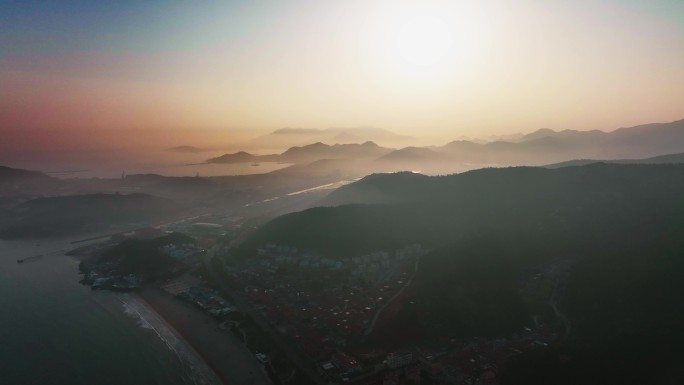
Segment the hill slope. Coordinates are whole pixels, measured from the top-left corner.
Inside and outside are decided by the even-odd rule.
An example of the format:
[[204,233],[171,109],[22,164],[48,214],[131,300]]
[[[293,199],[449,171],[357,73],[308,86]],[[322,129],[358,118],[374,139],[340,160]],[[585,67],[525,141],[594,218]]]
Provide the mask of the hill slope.
[[35,199],[24,203],[11,209],[9,215],[0,225],[0,237],[8,238],[23,237],[54,236],[99,231],[108,228],[113,225],[119,225],[134,222],[141,222],[152,221],[172,217],[178,213],[181,209],[177,204],[170,200],[144,194],[131,194],[127,195],[111,194],[90,194],[83,195],[43,198]]
[[679,164],[684,163],[684,153],[674,154],[665,155],[642,159],[627,159],[605,160],[580,159],[557,163],[543,166],[547,168],[557,168],[571,166],[582,166],[594,163],[630,164]]
[[[324,201],[339,206],[321,207],[279,217],[253,233],[239,249],[245,259],[253,255],[255,248],[264,243],[277,243],[339,258],[347,258],[376,250],[391,250],[417,242],[434,250],[422,258],[412,286],[414,305],[401,310],[382,330],[400,330],[385,337],[402,340],[401,330],[407,319],[428,339],[487,337],[492,338],[508,337],[538,322],[554,324],[560,336],[553,346],[536,349],[504,363],[500,378],[504,384],[532,384],[679,383],[654,380],[653,373],[672,373],[684,355],[684,306],[679,299],[684,288],[684,165],[630,165],[596,164],[556,169],[528,168],[487,169],[443,177],[428,177],[407,173],[374,175],[337,190]],[[563,311],[568,322],[564,325],[552,309]]]
[[[636,166],[596,164],[584,167],[553,170],[538,168],[485,169],[443,177],[429,177],[407,173],[375,175],[336,190],[321,203],[325,205],[343,205],[338,207],[314,209],[278,218],[254,234],[247,244],[255,246],[259,242],[288,242],[293,246],[316,249],[321,252],[342,254],[354,248],[365,252],[357,240],[365,239],[377,249],[416,242],[439,245],[470,229],[494,226],[500,230],[514,231],[524,225],[543,230],[552,224],[565,227],[568,231],[601,232],[610,230],[610,226],[624,224],[632,220],[642,220],[656,215],[661,205],[673,204],[674,191],[684,193],[684,166]],[[609,226],[606,230],[599,226]]]
[[14,181],[24,179],[49,179],[50,177],[43,173],[36,171],[32,171],[20,169],[12,168],[4,166],[0,166],[0,182]]

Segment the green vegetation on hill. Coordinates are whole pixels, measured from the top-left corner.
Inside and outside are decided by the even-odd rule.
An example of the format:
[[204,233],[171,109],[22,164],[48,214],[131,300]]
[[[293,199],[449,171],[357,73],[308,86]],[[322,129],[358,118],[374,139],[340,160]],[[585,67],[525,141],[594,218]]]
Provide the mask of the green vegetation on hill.
[[530,318],[519,294],[516,279],[521,268],[529,266],[531,257],[538,257],[538,254],[531,254],[533,243],[508,240],[494,234],[479,234],[441,248],[424,258],[416,279],[417,297],[422,299],[418,304],[420,310],[426,317],[423,324],[462,336],[483,335],[504,335],[517,331],[530,324]]
[[584,159],[578,159],[547,165],[543,167],[550,168],[556,168],[572,166],[582,166],[594,163],[632,164],[679,164],[684,163],[684,153],[679,153],[675,154],[671,154],[641,159],[620,159],[606,160]]
[[142,240],[138,239],[128,239],[109,249],[102,254],[100,262],[110,262],[114,264],[114,269],[120,274],[124,274],[139,273],[146,277],[152,277],[161,275],[169,272],[172,267],[176,262],[173,258],[164,253],[160,248],[166,245],[172,245],[194,244],[195,240],[181,233],[173,233],[162,237]]
[[618,239],[607,239],[588,248],[569,274],[561,302],[572,325],[568,339],[557,345],[524,354],[517,357],[502,368],[502,384],[544,385],[549,384],[678,384],[684,382],[684,373],[680,364],[684,358],[684,305],[679,299],[684,291],[684,227],[680,221],[640,229],[624,235]]
[[[248,259],[259,245],[271,242],[342,258],[379,250],[390,250],[416,242],[434,250],[422,258],[414,283],[417,304],[410,310],[426,335],[441,333],[460,336],[506,336],[533,325],[532,312],[522,286],[535,277],[533,273],[544,271],[551,281],[550,292],[546,292],[547,322],[553,322],[552,300],[570,323],[562,326],[569,333],[552,346],[521,355],[510,362],[501,371],[506,384],[682,383],[672,371],[684,356],[684,307],[680,298],[684,290],[684,165],[633,165],[593,164],[585,166],[556,169],[528,168],[485,169],[457,175],[430,177],[408,174],[374,175],[335,191],[322,203],[339,206],[316,208],[280,217],[261,227],[243,243],[237,255]],[[672,383],[653,376],[660,369],[664,378],[676,378]]]
[[334,256],[341,256],[391,248],[417,242],[432,248],[440,247],[460,236],[484,229],[514,234],[522,230],[531,231],[540,236],[554,237],[558,234],[580,234],[584,239],[599,237],[629,226],[636,226],[652,221],[660,221],[673,215],[672,206],[684,196],[684,166],[597,165],[552,170],[537,168],[484,169],[457,175],[430,177],[405,173],[376,175],[339,189],[321,203],[341,205],[334,207],[321,207],[282,216],[265,225],[246,240],[241,249],[242,254],[248,256],[259,245],[270,242],[281,243]]

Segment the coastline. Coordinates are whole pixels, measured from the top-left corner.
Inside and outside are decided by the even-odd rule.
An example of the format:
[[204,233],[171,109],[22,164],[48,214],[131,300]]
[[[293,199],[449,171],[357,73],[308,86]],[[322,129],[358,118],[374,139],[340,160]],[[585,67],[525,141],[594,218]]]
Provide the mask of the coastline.
[[[191,304],[178,299],[161,289],[154,287],[144,287],[141,291],[112,293],[122,302],[124,312],[137,319],[141,327],[153,330],[157,335],[176,355],[196,385],[272,385],[272,382],[252,353],[232,333],[219,329],[217,321]],[[82,235],[74,242],[69,238],[69,249],[59,251],[78,261],[86,260],[94,252],[103,246],[102,238],[96,235],[89,238]]]
[[226,385],[205,361],[201,354],[195,350],[193,346],[147,302],[139,296],[131,292],[132,293],[118,293],[117,298],[122,302],[125,313],[137,319],[141,327],[152,330],[157,334],[158,338],[162,340],[170,350],[174,352],[185,368],[189,369],[191,378],[196,385]]
[[[145,304],[175,337],[182,344],[188,349],[181,354],[181,360],[188,360],[194,373],[203,380],[202,384],[233,385],[249,384],[254,385],[271,385],[272,383],[263,369],[250,351],[235,337],[230,333],[219,329],[217,321],[190,304],[179,300],[158,288],[146,288],[134,294],[127,294],[132,298],[136,299]],[[168,343],[166,337],[160,336],[164,341]]]
[[[0,239],[0,289],[3,312],[0,354],[3,358],[0,368],[0,383],[34,385],[49,383],[81,385],[100,383],[132,383],[183,385],[201,385],[191,376],[190,367],[179,359],[178,354],[149,330],[142,330],[143,322],[127,315],[119,297],[122,293],[106,291],[93,291],[79,283],[80,276],[78,270],[79,259],[65,254],[74,247],[72,241],[85,238],[82,234],[66,237],[46,237],[22,239]],[[20,258],[24,263],[16,263]]]

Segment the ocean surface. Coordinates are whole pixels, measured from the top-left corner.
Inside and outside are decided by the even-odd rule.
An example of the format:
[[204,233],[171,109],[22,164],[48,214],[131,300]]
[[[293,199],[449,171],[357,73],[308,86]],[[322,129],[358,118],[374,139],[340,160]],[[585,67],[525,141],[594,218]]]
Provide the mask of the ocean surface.
[[[196,363],[184,357],[178,346],[163,325],[158,325],[153,316],[145,316],[145,308],[135,301],[135,296],[93,290],[79,284],[78,261],[63,254],[64,250],[73,248],[71,241],[85,237],[13,241],[0,240],[0,384],[15,385],[157,384],[172,385],[206,383],[195,367]],[[37,255],[43,255],[18,265],[17,260]]]

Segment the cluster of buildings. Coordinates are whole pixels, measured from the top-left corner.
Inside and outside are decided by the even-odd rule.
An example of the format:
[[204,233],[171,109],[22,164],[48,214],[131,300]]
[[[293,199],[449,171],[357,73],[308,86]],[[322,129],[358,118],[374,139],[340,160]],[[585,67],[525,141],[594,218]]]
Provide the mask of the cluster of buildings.
[[142,280],[140,274],[132,274],[122,275],[117,273],[114,268],[112,263],[105,263],[100,265],[99,265],[94,269],[84,273],[83,283],[90,285],[92,289],[105,289],[119,291],[124,291],[135,290],[141,287]]
[[329,360],[319,362],[320,372],[330,378],[333,382],[366,385],[396,385],[428,383],[481,385],[497,385],[500,365],[515,355],[547,345],[558,338],[556,330],[550,326],[540,326],[533,329],[529,328],[508,338],[478,338],[458,339],[450,338],[444,341],[425,343],[428,347],[423,346],[399,351],[359,353],[357,348],[355,355],[341,351],[333,353]]
[[[258,249],[258,257],[249,260],[239,267],[226,268],[234,283],[243,288],[242,296],[279,332],[298,347],[313,362],[317,362],[318,371],[335,383],[372,374],[381,377],[388,371],[402,372],[398,378],[406,379],[405,367],[416,362],[415,356],[397,353],[380,355],[358,359],[348,352],[347,348],[362,342],[365,334],[378,312],[409,284],[415,272],[416,261],[427,252],[418,244],[390,252],[384,251],[343,259],[336,259],[304,253],[293,247],[269,244]],[[409,377],[415,377],[415,373],[409,370]]]
[[[439,340],[423,341],[396,351],[386,351],[368,344],[365,336],[383,310],[406,305],[410,300],[394,300],[404,296],[416,271],[420,257],[427,252],[419,244],[393,251],[382,251],[341,259],[333,259],[302,252],[296,248],[281,245],[269,244],[259,249],[257,258],[250,259],[243,266],[226,269],[236,284],[244,288],[241,295],[279,332],[292,343],[313,363],[321,376],[333,383],[397,385],[401,384],[448,383],[479,385],[496,385],[501,364],[514,356],[530,350],[544,347],[558,340],[560,334],[558,325],[549,325],[535,318],[535,325],[506,338],[476,338],[462,339],[446,337]],[[539,288],[549,286],[545,281],[550,281],[554,287],[558,280],[549,273],[531,275],[530,291],[536,292],[541,307],[542,301],[548,308],[551,293]],[[381,329],[385,327],[380,321],[375,327]]]
[[[118,267],[117,257],[103,260],[101,253],[109,247],[129,239],[152,239],[168,234],[156,228],[145,228],[135,232],[118,234],[106,243],[106,247],[96,248],[88,258],[81,262],[80,268],[84,276],[82,282],[89,285],[94,289],[122,290],[122,291],[139,289],[145,280],[151,278],[139,272],[135,272],[128,274],[123,274]],[[161,274],[173,274],[191,267],[195,267],[201,264],[201,256],[205,252],[192,243],[177,244],[171,243],[157,247],[157,250],[164,254],[173,258],[176,262],[171,270],[166,272],[160,269]],[[128,271],[134,270],[129,267]]]
[[[414,261],[428,251],[416,244],[397,250],[391,253],[386,251],[380,251],[364,255],[351,257],[346,259],[337,259],[301,252],[295,247],[272,244],[267,244],[257,249],[258,257],[251,264],[259,270],[271,273],[280,272],[289,268],[294,268],[319,272],[340,272],[353,281],[372,284],[376,284],[388,279],[395,271],[399,265],[410,265],[409,261]],[[234,273],[230,269],[228,273]]]
[[203,251],[199,249],[193,244],[183,244],[179,245],[173,244],[170,244],[160,247],[161,251],[178,261],[190,266],[194,267],[199,266],[201,262],[199,257],[202,255]]
[[168,280],[160,284],[160,288],[177,297],[192,303],[200,308],[207,313],[218,318],[223,318],[238,310],[235,307],[218,294],[215,290],[204,287],[200,279],[190,274],[186,274],[180,277]]
[[304,269],[341,270],[344,266],[343,261],[325,257],[319,257],[304,253],[300,253],[296,247],[292,247],[272,244],[268,244],[256,250],[259,258],[259,265],[267,271],[274,272],[283,267],[292,267]]
[[391,385],[420,384],[422,380],[421,373],[421,364],[416,353],[411,350],[404,350],[387,353],[381,352],[371,352],[367,354],[359,354],[359,359],[344,352],[337,352],[332,355],[329,361],[319,362],[319,371],[333,382],[342,383],[370,385]]
[[557,328],[549,325],[539,325],[533,328],[528,328],[507,338],[490,338],[474,337],[466,339],[459,339],[451,338],[439,345],[434,345],[430,348],[419,349],[419,360],[421,368],[425,376],[438,383],[470,384],[475,385],[495,385],[499,383],[497,379],[500,365],[515,355],[538,348],[547,346],[558,339]]

